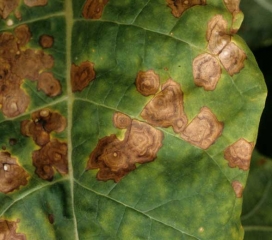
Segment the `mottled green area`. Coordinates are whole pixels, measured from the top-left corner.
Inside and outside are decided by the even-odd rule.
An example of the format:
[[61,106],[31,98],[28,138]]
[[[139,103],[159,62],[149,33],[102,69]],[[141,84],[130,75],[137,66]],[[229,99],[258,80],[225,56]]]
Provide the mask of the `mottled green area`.
[[244,198],[243,209],[241,217],[242,223],[245,230],[245,240],[251,240],[260,239],[267,240],[271,239],[272,230],[271,226],[272,222],[270,213],[272,210],[271,198],[272,196],[272,165],[271,160],[264,156],[260,154],[256,151],[253,155],[251,164],[251,168],[248,179],[247,185],[244,192]]
[[[36,91],[36,83],[25,79],[23,86],[31,98],[30,106],[23,115],[9,120],[0,113],[0,147],[5,146],[7,151],[17,158],[19,163],[29,174],[29,184],[9,194],[0,194],[0,219],[5,218],[13,221],[20,219],[18,232],[26,234],[27,239],[54,239],[58,240],[89,239],[152,239],[157,240],[180,239],[215,239],[220,240],[243,239],[244,234],[240,220],[243,199],[237,199],[230,183],[235,180],[240,181],[245,187],[248,172],[235,168],[229,168],[228,163],[224,158],[224,150],[240,138],[244,138],[250,142],[255,142],[260,115],[263,108],[266,91],[262,75],[251,52],[240,37],[236,36],[231,40],[246,53],[245,67],[237,74],[231,77],[223,67],[221,77],[214,91],[207,91],[194,85],[192,63],[194,58],[207,51],[206,28],[208,22],[216,14],[222,14],[230,26],[232,16],[225,7],[222,0],[208,1],[207,6],[196,6],[188,10],[179,18],[173,17],[164,0],[126,1],[110,0],[106,6],[102,18],[98,20],[83,20],[81,13],[85,1],[68,1],[52,1],[44,8],[40,7],[29,9],[24,6],[20,7],[23,17],[21,23],[27,23],[33,36],[27,47],[40,49],[38,42],[40,35],[47,34],[54,37],[54,46],[43,51],[54,56],[55,66],[50,70],[62,84],[62,94],[54,98],[47,97],[44,93]],[[137,169],[129,173],[118,183],[111,181],[103,182],[96,179],[97,170],[86,171],[86,166],[89,156],[101,138],[115,133],[121,140],[126,131],[115,128],[112,120],[114,112],[119,111],[139,121],[145,121],[139,116],[144,107],[153,97],[143,97],[136,89],[135,82],[138,71],[144,71],[153,69],[160,77],[160,84],[164,83],[170,78],[179,83],[183,91],[184,109],[190,123],[204,105],[208,107],[224,125],[223,133],[209,149],[203,150],[183,140],[170,128],[159,128],[164,134],[163,145],[154,161],[144,164],[137,164]],[[35,169],[32,163],[32,152],[39,148],[31,139],[20,134],[20,121],[30,118],[31,113],[45,107],[57,111],[67,118],[68,125],[65,131],[52,136],[68,143],[69,174],[63,175],[56,172],[54,179],[50,182],[43,181],[34,173]],[[70,64],[80,65],[84,61],[92,61],[97,77],[81,92],[72,93],[70,85]],[[14,146],[9,145],[9,138],[16,138],[18,142]],[[6,23],[1,20],[0,29],[7,31]],[[50,224],[49,217],[54,215],[54,222]],[[12,26],[7,29],[11,32],[17,25]]]

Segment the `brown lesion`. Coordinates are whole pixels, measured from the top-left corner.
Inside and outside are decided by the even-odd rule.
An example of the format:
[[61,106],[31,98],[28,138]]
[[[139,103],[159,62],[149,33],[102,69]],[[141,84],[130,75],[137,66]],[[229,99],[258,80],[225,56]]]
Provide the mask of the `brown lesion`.
[[131,125],[132,120],[129,116],[125,114],[120,112],[116,112],[113,116],[113,122],[114,126],[120,129],[126,129],[130,127]]
[[219,55],[219,58],[222,64],[229,74],[232,76],[235,74],[240,72],[240,71],[244,66],[244,62],[246,58],[246,55],[243,50],[242,50],[236,45],[232,42],[230,42],[222,51]]
[[159,89],[160,83],[159,75],[154,72],[153,70],[149,70],[147,71],[139,71],[137,75],[136,82],[135,81],[137,90],[142,94],[142,95],[147,96],[156,94]]
[[206,149],[210,147],[217,139],[221,134],[223,129],[223,123],[217,120],[216,116],[213,113],[208,107],[202,107],[200,113],[192,120],[181,134],[180,134],[183,139],[188,142],[194,145],[203,149]]
[[254,143],[253,142],[249,142],[246,140],[242,138],[238,140],[238,141],[226,148],[224,155],[225,158],[228,162],[229,167],[233,168],[236,167],[237,167],[243,170],[248,170],[250,166],[250,162],[252,153],[254,147]]
[[55,175],[54,168],[61,174],[67,174],[68,172],[67,147],[67,143],[58,141],[57,139],[51,139],[51,133],[54,132],[59,133],[65,130],[67,123],[66,118],[59,113],[52,111],[47,108],[45,108],[38,111],[32,113],[31,120],[25,120],[21,122],[21,132],[24,136],[31,137],[36,144],[41,148],[33,152],[32,155],[33,164],[36,168],[36,174],[41,178],[45,180],[51,181]]
[[[99,140],[99,141],[96,147],[90,155],[86,169],[99,169],[97,176],[98,180],[106,181],[111,179],[118,183],[123,177],[136,168],[136,163],[146,163],[155,160],[157,153],[162,146],[163,135],[162,132],[149,125],[149,124],[132,119],[128,120],[129,116],[121,113],[115,113],[113,120],[115,125],[119,128],[126,128],[125,138],[121,141],[114,135],[107,136]],[[125,120],[125,124],[123,124],[123,119]]]
[[168,127],[172,126],[175,132],[179,133],[183,131],[187,123],[187,118],[184,112],[183,107],[183,93],[179,84],[170,78],[166,83],[163,84],[160,92],[156,94],[154,98],[146,105],[140,115],[149,123],[154,126],[161,127]]
[[68,146],[67,148],[67,143],[61,142],[56,139],[53,139],[41,148],[40,149],[33,152],[32,155],[33,164],[36,168],[35,173],[41,178],[49,181],[53,180],[54,174],[54,169],[56,169],[59,173],[63,175],[68,173],[68,167],[67,152]]
[[25,5],[29,6],[27,7],[43,6],[47,5],[48,1],[49,0],[24,0]]
[[[12,157],[10,153],[1,151],[3,152],[0,152],[0,183],[1,181],[0,188],[0,192],[7,194],[15,190],[20,188],[21,186],[25,186],[28,182],[29,175],[28,174],[18,163],[16,159],[17,158]],[[1,235],[1,230],[0,233]]]
[[51,111],[48,109],[43,109],[32,113],[31,120],[25,120],[21,122],[21,133],[25,136],[32,137],[33,141],[39,146],[43,146],[50,142],[50,133],[53,131],[57,132],[61,132],[66,128],[67,124],[66,118],[60,114],[61,113]]
[[59,81],[54,78],[52,74],[44,71],[51,69],[54,65],[54,60],[52,56],[45,53],[44,51],[31,49],[27,47],[32,35],[29,28],[25,23],[15,28],[13,33],[9,32],[4,32],[0,34],[0,79],[0,104],[3,114],[8,117],[15,117],[25,112],[30,102],[30,98],[27,94],[21,87],[25,78],[34,81],[38,81],[37,88],[44,91],[46,95],[53,97],[59,95],[61,92],[61,86]]
[[44,34],[40,36],[39,41],[40,46],[45,49],[46,48],[51,48],[53,46],[54,42],[54,37],[46,34]]
[[200,55],[194,59],[193,64],[193,69],[194,81],[197,86],[202,87],[206,90],[213,90],[215,89],[219,79],[220,79],[221,73],[221,69],[220,65],[215,57],[209,54],[205,53]]
[[61,94],[62,89],[61,88],[60,82],[56,79],[55,78],[52,73],[48,72],[44,72],[39,75],[38,80],[37,88],[38,90],[42,90],[47,96],[54,97],[60,94]]
[[243,194],[243,189],[244,191],[243,185],[238,181],[233,181],[232,184],[233,189],[237,198],[242,198]]
[[3,240],[25,240],[27,239],[25,235],[26,234],[18,233],[17,234],[17,230],[18,226],[17,226],[20,221],[20,220],[17,219],[16,221],[9,221],[4,219],[0,219],[0,239]]
[[83,7],[82,14],[85,19],[100,19],[103,13],[104,8],[109,1],[110,0],[87,0],[84,5]]
[[8,17],[11,12],[12,12],[18,7],[20,0],[1,0],[0,3],[0,20],[1,18],[6,19]]
[[206,38],[208,42],[208,48],[211,53],[216,54],[220,53],[225,46],[231,41],[231,35],[229,34],[227,21],[224,19],[222,15],[215,15],[209,22],[206,34]]
[[192,7],[196,5],[206,5],[206,0],[166,0],[167,4],[172,10],[173,17],[174,16],[178,18],[183,14],[183,12]]
[[80,66],[78,66],[74,64],[72,64],[71,69],[71,80],[72,90],[73,92],[80,91],[81,91],[88,86],[91,81],[94,80],[96,75],[95,76],[94,64],[88,61],[87,61],[80,63]]
[[224,0],[224,2],[228,10],[232,13],[239,12],[240,10],[239,6],[240,4],[240,0]]

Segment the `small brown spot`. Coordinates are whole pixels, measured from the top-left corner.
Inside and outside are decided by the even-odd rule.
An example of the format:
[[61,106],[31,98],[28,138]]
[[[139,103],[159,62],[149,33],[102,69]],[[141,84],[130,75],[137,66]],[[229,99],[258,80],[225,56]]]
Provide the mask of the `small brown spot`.
[[4,145],[2,145],[1,149],[4,150],[6,150],[8,148]]
[[231,145],[225,150],[224,155],[225,159],[229,161],[228,165],[233,168],[236,167],[238,167],[243,170],[248,170],[250,166],[250,162],[252,153],[254,146],[254,144],[249,142],[242,138],[238,140],[238,141]]
[[80,91],[81,91],[88,86],[91,81],[95,79],[95,77],[94,64],[88,61],[87,61],[80,63],[80,66],[78,66],[74,64],[72,64],[71,71],[71,78],[72,90],[73,92]]
[[167,0],[167,4],[172,10],[173,17],[174,16],[178,18],[183,14],[183,12],[192,7],[196,5],[206,5],[206,0]]
[[223,129],[223,123],[218,121],[216,117],[211,111],[210,109],[206,107],[202,107],[200,113],[195,117],[181,134],[181,137],[186,141],[187,141],[192,144],[203,149],[206,149],[210,147],[216,140],[221,134],[221,133]]
[[107,4],[109,0],[87,0],[84,5],[83,8],[82,14],[85,19],[97,19],[101,18],[105,5]]
[[244,66],[244,62],[246,58],[246,54],[237,46],[234,43],[230,42],[222,51],[219,55],[219,58],[222,64],[229,74],[232,76],[240,71]]
[[239,7],[240,3],[240,0],[224,0],[224,2],[226,6],[231,13],[235,12],[239,12],[240,11]]
[[55,219],[54,221],[54,215],[52,214],[48,214],[48,219],[50,223],[50,224],[54,224]]
[[47,4],[48,0],[24,0],[24,2],[27,6],[31,7],[40,6],[45,6]]
[[20,0],[1,0],[0,5],[0,20],[1,18],[6,19],[12,11],[13,11],[18,7],[19,3]]
[[116,112],[113,117],[113,120],[114,126],[120,129],[126,129],[130,127],[132,122],[131,118],[128,116],[120,112]]
[[202,54],[195,58],[193,62],[193,69],[194,81],[197,86],[202,87],[206,90],[214,90],[221,75],[221,68],[215,57],[209,54]]
[[141,114],[142,117],[153,126],[162,127],[167,127],[172,126],[175,132],[178,133],[182,131],[185,127],[187,123],[187,118],[184,112],[183,107],[183,94],[179,84],[171,79],[169,79],[166,83],[162,85],[162,90],[146,105]]
[[38,150],[34,151],[32,154],[33,165],[37,168],[36,169],[35,173],[41,178],[49,181],[53,180],[54,174],[53,166],[60,174],[68,174],[67,146],[66,143],[59,142],[58,140],[54,139],[48,143]]
[[41,35],[39,39],[39,43],[42,48],[51,48],[53,46],[54,42],[54,38],[51,36],[44,34],[45,35]]
[[217,54],[230,42],[231,38],[230,34],[228,34],[228,24],[226,20],[220,15],[216,15],[209,21],[207,30],[206,35],[206,36],[208,43],[208,48],[213,54]]
[[23,46],[25,46],[29,41],[31,37],[31,33],[29,28],[26,24],[22,24],[24,25],[21,25],[15,28],[14,32],[15,38],[16,36],[17,41],[16,41],[18,45]]
[[0,183],[1,181],[0,188],[0,192],[4,193],[8,193],[20,188],[20,186],[25,186],[28,182],[27,178],[29,177],[29,176],[25,170],[18,164],[16,158],[12,157],[11,157],[10,153],[6,152],[0,152]]
[[47,96],[54,97],[60,94],[61,94],[61,87],[60,82],[56,79],[54,77],[52,73],[46,72],[44,72],[39,75],[38,80],[37,88],[38,90],[42,90]]
[[159,89],[160,83],[159,75],[157,75],[153,70],[149,70],[145,72],[143,71],[138,72],[138,74],[136,80],[136,87],[137,89],[142,95],[147,96],[155,94]]
[[3,240],[25,240],[27,239],[25,235],[20,233],[16,233],[17,228],[17,224],[20,222],[19,220],[15,221],[9,221],[2,219],[0,219],[0,239]]
[[127,130],[123,141],[120,141],[114,134],[100,139],[96,147],[90,155],[86,170],[99,168],[97,175],[98,180],[106,181],[111,179],[116,182],[120,181],[123,177],[136,168],[136,163],[146,163],[152,161],[156,158],[158,150],[162,147],[163,136],[162,132],[147,124],[136,120],[132,120],[131,125]]
[[18,140],[14,138],[10,138],[9,141],[9,145],[12,146],[16,145],[17,141]]
[[236,195],[237,198],[241,198],[243,195],[243,191],[244,189],[242,184],[238,181],[233,181],[232,184],[232,186]]

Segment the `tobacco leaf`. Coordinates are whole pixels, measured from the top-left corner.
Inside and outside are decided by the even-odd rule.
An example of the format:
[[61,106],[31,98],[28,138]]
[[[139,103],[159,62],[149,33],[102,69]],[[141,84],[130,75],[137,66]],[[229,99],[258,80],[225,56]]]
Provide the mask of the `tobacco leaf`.
[[[139,1],[93,0],[81,1],[60,0],[54,1],[3,1],[0,5],[0,139],[1,155],[0,176],[5,182],[5,188],[0,194],[0,220],[2,224],[0,235],[4,240],[12,236],[21,239],[220,239],[243,239],[244,233],[240,218],[244,191],[248,174],[249,159],[256,141],[258,126],[266,95],[264,80],[253,55],[242,39],[235,33],[243,17],[235,1],[227,3],[223,0],[201,1],[196,0],[182,1],[150,0]],[[9,180],[13,176],[18,177],[13,185],[9,187]]]

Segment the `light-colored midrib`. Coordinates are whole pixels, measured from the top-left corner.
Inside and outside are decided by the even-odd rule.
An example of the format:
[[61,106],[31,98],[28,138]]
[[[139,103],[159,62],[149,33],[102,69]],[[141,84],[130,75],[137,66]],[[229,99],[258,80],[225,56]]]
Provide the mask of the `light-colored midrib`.
[[74,181],[73,177],[72,154],[72,137],[71,133],[72,127],[72,117],[73,103],[74,99],[70,82],[70,72],[69,70],[72,63],[71,57],[72,37],[73,16],[73,12],[72,1],[68,0],[66,0],[65,2],[65,6],[66,28],[66,48],[67,58],[66,63],[67,69],[66,73],[67,91],[68,98],[67,101],[67,116],[68,122],[67,133],[68,155],[69,176],[70,182],[71,199],[72,205],[72,211],[74,223],[74,234],[75,234],[74,238],[75,240],[79,240],[78,230],[74,202]]

